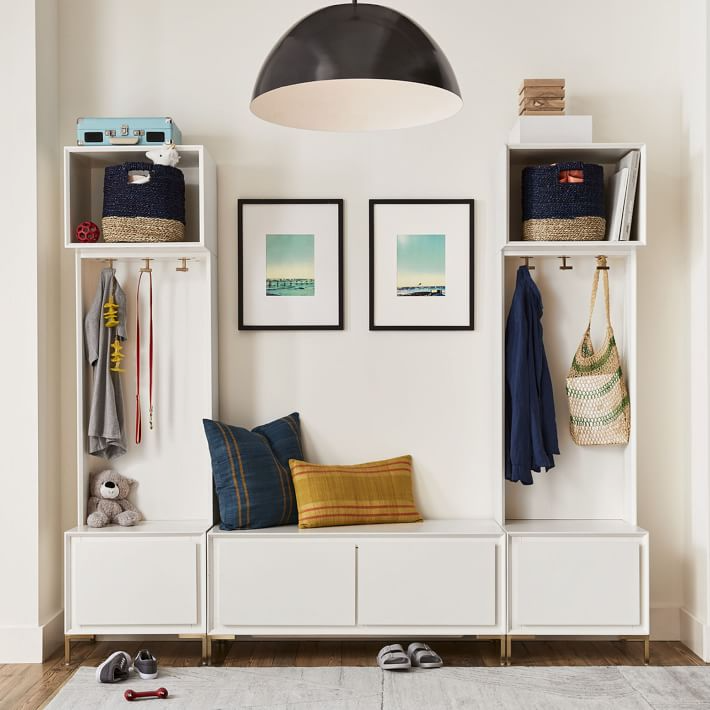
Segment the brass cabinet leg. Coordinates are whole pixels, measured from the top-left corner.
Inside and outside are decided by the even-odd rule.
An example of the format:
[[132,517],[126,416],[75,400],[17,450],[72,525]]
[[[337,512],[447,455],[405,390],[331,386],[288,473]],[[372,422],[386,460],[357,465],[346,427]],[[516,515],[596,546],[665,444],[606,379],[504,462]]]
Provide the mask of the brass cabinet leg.
[[500,638],[500,665],[504,667],[507,663],[507,636],[503,634]]
[[186,633],[184,634],[178,634],[178,638],[188,640],[201,640],[201,658],[200,665],[207,665],[207,634],[194,634]]
[[83,640],[87,640],[93,643],[96,643],[96,635],[85,634],[69,635],[65,635],[64,639],[65,657],[65,665],[69,665],[71,662],[71,654],[72,652],[71,645],[73,641]]
[[206,635],[203,640],[203,665],[212,666],[212,658],[213,642],[210,636]]
[[506,666],[512,666],[512,636],[508,635],[506,638]]
[[213,650],[217,648],[219,649],[219,656],[220,662],[223,662],[226,654],[226,641],[233,641],[236,639],[236,635],[232,634],[228,634],[224,635],[207,635],[207,641],[208,645],[207,650],[208,664],[212,666],[213,658]]
[[622,637],[622,640],[627,641],[643,641],[643,653],[644,665],[650,665],[650,634],[645,636],[632,636]]

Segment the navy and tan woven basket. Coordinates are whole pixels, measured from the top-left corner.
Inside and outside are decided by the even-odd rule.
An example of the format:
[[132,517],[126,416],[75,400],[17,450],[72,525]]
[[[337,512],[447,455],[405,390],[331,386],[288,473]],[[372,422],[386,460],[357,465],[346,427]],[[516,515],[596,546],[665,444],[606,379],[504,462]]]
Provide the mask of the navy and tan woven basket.
[[[104,197],[102,227],[105,242],[164,242],[185,241],[185,189],[184,174],[177,168],[149,163],[133,162],[106,167],[104,179]],[[148,174],[148,181],[141,183],[129,183],[129,174],[132,170]]]
[[[527,167],[522,171],[522,195],[523,239],[538,241],[569,241],[604,240],[606,229],[603,168],[599,165],[579,162],[567,162],[550,165]],[[582,182],[561,182],[561,177],[567,170],[582,176]]]

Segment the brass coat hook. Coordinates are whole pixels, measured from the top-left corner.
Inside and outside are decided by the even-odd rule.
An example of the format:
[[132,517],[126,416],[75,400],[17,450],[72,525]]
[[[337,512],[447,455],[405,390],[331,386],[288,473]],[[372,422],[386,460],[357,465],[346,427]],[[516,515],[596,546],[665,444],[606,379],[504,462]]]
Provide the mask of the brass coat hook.
[[530,260],[534,257],[522,257],[520,258],[524,260],[524,265],[529,271],[534,270],[535,270],[536,267],[534,265],[530,265]]
[[571,257],[565,256],[564,256],[557,257],[562,260],[562,265],[558,268],[561,270],[572,270],[574,266],[568,265],[567,260]]
[[607,264],[607,260],[606,256],[600,255],[596,257],[597,261],[597,270],[609,270],[609,268]]
[[114,263],[115,259],[109,258],[110,259],[105,259],[105,262],[108,263],[108,268],[110,269],[114,269]]
[[189,270],[187,263],[188,259],[186,258],[179,258],[180,266],[176,267],[176,271],[179,272],[188,272]]
[[148,258],[147,258],[143,260],[145,262],[145,266],[140,269],[140,272],[145,273],[150,273],[152,272],[151,263],[152,259]]

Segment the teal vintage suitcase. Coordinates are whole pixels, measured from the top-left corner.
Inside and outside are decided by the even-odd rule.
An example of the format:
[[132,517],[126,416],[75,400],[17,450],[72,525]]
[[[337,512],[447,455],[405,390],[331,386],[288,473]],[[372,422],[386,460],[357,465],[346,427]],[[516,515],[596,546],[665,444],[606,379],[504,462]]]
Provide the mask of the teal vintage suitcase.
[[121,145],[160,145],[167,143],[181,144],[182,140],[181,132],[170,117],[131,117],[119,118],[83,117],[77,119],[77,145],[96,146]]

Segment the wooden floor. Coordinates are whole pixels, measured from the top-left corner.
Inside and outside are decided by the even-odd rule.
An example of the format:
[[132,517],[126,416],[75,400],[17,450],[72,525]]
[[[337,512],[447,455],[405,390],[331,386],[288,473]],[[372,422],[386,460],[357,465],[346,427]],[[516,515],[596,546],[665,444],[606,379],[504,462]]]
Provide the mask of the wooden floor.
[[[73,648],[72,664],[65,667],[62,652],[56,652],[45,664],[19,665],[0,665],[0,710],[29,710],[42,707],[71,676],[79,665],[96,666],[114,650],[125,650],[133,655],[142,647],[150,647],[162,666],[197,666],[200,661],[200,644],[194,641],[126,642],[93,642],[77,642]],[[376,654],[384,641],[249,641],[225,642],[214,649],[215,663],[230,666],[374,666]],[[513,647],[513,665],[567,666],[572,665],[643,665],[642,643],[617,641],[515,641]],[[439,652],[448,666],[498,666],[500,659],[498,641],[430,641],[431,645]],[[651,665],[703,665],[700,659],[679,642],[652,642],[651,647]]]

